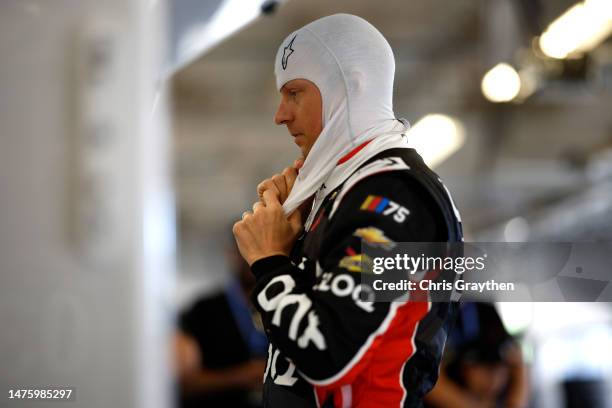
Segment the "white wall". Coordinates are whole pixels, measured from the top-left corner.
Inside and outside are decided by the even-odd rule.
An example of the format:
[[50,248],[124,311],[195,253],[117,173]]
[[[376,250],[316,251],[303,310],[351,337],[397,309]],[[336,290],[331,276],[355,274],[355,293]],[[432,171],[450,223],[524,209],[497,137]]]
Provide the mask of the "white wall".
[[[153,110],[157,78],[160,73],[165,40],[164,1],[124,0],[95,1],[91,0],[23,1],[8,0],[0,3],[0,367],[1,406],[13,406],[6,398],[7,389],[54,385],[74,387],[77,407],[163,407],[170,402],[165,335],[171,317],[167,295],[172,281],[173,222],[169,185],[166,103],[163,92]],[[57,406],[57,402],[27,403],[26,406]]]

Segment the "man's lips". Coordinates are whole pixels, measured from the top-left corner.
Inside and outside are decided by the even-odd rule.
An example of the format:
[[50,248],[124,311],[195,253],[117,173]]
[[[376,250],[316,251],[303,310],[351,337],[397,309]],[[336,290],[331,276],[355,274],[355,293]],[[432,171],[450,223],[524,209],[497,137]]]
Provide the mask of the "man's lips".
[[296,133],[297,134],[292,134],[293,138],[294,136],[294,144],[295,142],[298,146],[301,143],[303,136],[302,134]]

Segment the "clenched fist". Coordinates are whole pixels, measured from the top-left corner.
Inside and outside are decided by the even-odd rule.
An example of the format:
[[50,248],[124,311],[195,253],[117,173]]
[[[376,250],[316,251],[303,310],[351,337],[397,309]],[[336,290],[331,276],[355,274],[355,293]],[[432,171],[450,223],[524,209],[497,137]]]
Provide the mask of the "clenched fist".
[[263,200],[263,195],[264,191],[269,190],[273,192],[277,196],[278,200],[281,204],[285,202],[292,189],[298,174],[298,170],[303,166],[303,159],[298,159],[294,161],[293,166],[285,168],[281,174],[277,174],[261,182],[257,187],[257,192],[260,200]]
[[253,212],[244,212],[241,221],[236,222],[233,227],[233,232],[241,255],[250,266],[259,259],[275,255],[283,255],[288,256],[292,248],[303,229],[300,211],[295,211],[287,218],[284,214],[277,193],[271,189],[266,189],[262,195],[262,201],[255,203],[253,207]]

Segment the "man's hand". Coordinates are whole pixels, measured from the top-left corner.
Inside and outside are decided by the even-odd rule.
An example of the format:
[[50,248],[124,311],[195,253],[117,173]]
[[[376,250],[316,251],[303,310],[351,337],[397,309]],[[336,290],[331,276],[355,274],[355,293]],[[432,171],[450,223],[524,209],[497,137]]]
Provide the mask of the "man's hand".
[[294,161],[293,166],[284,169],[281,174],[277,174],[261,182],[257,187],[257,192],[261,202],[263,199],[263,194],[266,190],[270,190],[277,196],[278,200],[281,204],[285,202],[293,186],[298,174],[298,170],[303,166],[304,160],[302,159],[298,159]]
[[288,256],[293,246],[303,229],[300,211],[295,211],[287,219],[283,212],[281,204],[275,192],[268,188],[262,195],[263,200],[254,204],[252,213],[247,211],[243,215],[242,220],[234,224],[233,231],[240,253],[250,266],[259,259],[275,255],[283,255]]

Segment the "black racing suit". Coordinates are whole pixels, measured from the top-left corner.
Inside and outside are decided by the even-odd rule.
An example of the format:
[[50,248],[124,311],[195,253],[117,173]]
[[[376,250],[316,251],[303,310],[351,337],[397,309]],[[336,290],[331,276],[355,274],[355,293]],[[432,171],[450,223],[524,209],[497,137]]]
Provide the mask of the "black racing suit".
[[406,148],[386,150],[371,159],[338,188],[323,195],[324,199],[308,230],[297,242],[290,257],[274,256],[259,260],[251,266],[257,280],[252,299],[261,314],[270,343],[266,371],[264,375],[264,405],[268,407],[298,407],[329,406],[388,407],[395,406],[410,407],[421,406],[423,397],[434,385],[455,304],[450,302],[364,302],[360,300],[359,259],[364,231],[388,242],[462,242],[461,221],[450,196],[436,174],[427,167],[415,150]]

